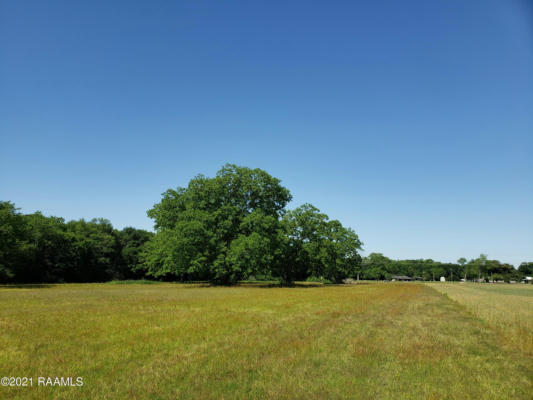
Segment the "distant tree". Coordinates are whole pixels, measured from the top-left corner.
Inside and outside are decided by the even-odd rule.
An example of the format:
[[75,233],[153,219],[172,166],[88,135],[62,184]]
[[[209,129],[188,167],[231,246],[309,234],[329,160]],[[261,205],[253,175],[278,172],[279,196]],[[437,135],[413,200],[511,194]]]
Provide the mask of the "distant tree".
[[498,273],[494,273],[492,277],[494,281],[504,281],[506,280],[506,276],[502,274]]
[[355,276],[361,263],[361,258],[358,252],[361,248],[362,244],[353,230],[346,228],[337,220],[329,220],[328,216],[315,207],[309,204],[304,204],[294,210],[287,212],[283,219],[283,224],[288,237],[284,252],[294,257],[283,262],[285,267],[293,266],[290,270],[293,276],[282,275],[283,280],[291,282],[296,277],[309,277],[324,278],[330,281],[339,282],[345,278]]
[[479,272],[478,279],[480,279],[482,274],[485,275],[487,272],[487,267],[486,269],[487,263],[487,255],[485,254],[480,254],[480,256],[478,259],[478,266],[479,264],[478,270]]
[[462,270],[464,274],[464,279],[466,282],[467,278],[467,272],[465,266],[467,259],[463,257],[462,257],[458,259],[457,262]]
[[323,244],[319,252],[319,257],[321,269],[318,274],[333,282],[339,283],[345,278],[350,277],[354,277],[362,260],[358,252],[361,248],[362,244],[358,236],[352,229],[343,227],[341,223],[337,220],[331,220],[326,224],[325,228]]
[[459,272],[459,266],[458,264],[450,263],[441,263],[440,266],[442,269],[442,275],[439,276],[445,276],[447,280],[451,281],[456,280],[460,277]]
[[76,254],[74,249],[72,237],[67,232],[66,226],[63,218],[55,217],[47,217],[38,212],[32,214],[28,214],[24,216],[28,231],[26,251],[26,264],[17,271],[17,277],[19,281],[28,282],[55,282],[68,281],[70,276],[75,275],[76,261]]
[[0,202],[0,282],[16,282],[20,283],[41,282],[81,282],[102,281],[119,277],[121,247],[115,231],[109,221],[102,219],[97,219],[87,222],[83,220],[66,222],[61,218],[52,216],[48,217],[39,212],[31,214],[20,214],[11,202]]
[[25,250],[28,231],[23,217],[13,203],[6,201],[0,201],[0,282],[9,282],[15,278],[15,274],[17,269],[26,263],[26,257]]
[[443,274],[443,270],[439,263],[431,259],[426,259],[428,260],[424,260],[424,266],[426,270],[430,271],[431,275],[433,281],[438,280]]
[[199,256],[192,260],[191,254],[203,243],[207,244],[207,242],[200,242],[197,237],[191,237],[189,241],[179,235],[184,232],[177,233],[173,230],[167,229],[163,229],[146,242],[142,251],[141,250],[142,268],[147,276],[163,280],[206,280],[210,278],[207,263],[207,258]]
[[518,271],[525,276],[533,276],[533,262],[522,262],[518,268]]
[[154,234],[148,231],[131,227],[126,227],[120,231],[116,231],[117,236],[120,249],[120,253],[116,271],[115,272],[115,277],[121,279],[137,279],[144,278],[144,269],[142,263],[141,254],[145,244]]
[[465,274],[471,278],[476,278],[477,280],[481,280],[482,275],[485,276],[487,272],[487,254],[482,254],[477,258],[469,261],[466,266],[466,270]]
[[477,259],[471,259],[466,263],[465,268],[465,279],[472,279],[476,278],[479,274],[479,265]]
[[82,219],[77,221],[70,221],[66,224],[67,234],[72,242],[73,250],[75,254],[75,266],[70,273],[66,275],[66,280],[77,282],[92,282],[105,281],[114,278],[119,257],[119,244],[117,236],[110,222],[105,219],[100,218],[87,221]]
[[[285,251],[294,258],[285,260],[284,267],[289,269],[284,274],[283,278],[286,282],[290,282],[296,278],[301,278],[311,276],[320,277],[321,267],[319,256],[320,246],[324,238],[324,233],[328,218],[326,214],[321,213],[317,208],[309,204],[306,204],[286,213],[283,218],[283,226],[288,237],[286,245],[289,249]],[[290,272],[292,276],[288,276]]]
[[384,256],[380,253],[371,253],[366,257],[362,260],[364,267],[364,279],[376,280],[383,279],[389,279],[391,275],[392,260]]
[[25,282],[54,282],[63,280],[64,271],[72,266],[71,243],[65,231],[64,219],[55,217],[45,217],[39,212],[25,215],[19,213],[13,204],[8,202],[1,202],[0,209],[0,281]]

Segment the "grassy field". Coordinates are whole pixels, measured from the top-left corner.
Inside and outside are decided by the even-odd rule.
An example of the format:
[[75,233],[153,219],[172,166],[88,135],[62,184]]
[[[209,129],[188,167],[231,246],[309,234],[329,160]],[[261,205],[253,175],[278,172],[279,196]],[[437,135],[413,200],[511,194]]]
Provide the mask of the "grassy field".
[[467,310],[487,322],[490,326],[499,331],[502,341],[501,345],[508,349],[520,349],[524,353],[533,356],[533,285],[513,284],[515,285],[503,284],[448,283],[436,283],[430,285],[453,300],[465,306]]
[[[172,284],[95,284],[0,288],[0,376],[53,377],[83,377],[83,387],[0,387],[0,398],[47,399],[250,399],[256,398],[295,399],[532,399],[532,355],[512,346],[502,347],[507,331],[500,329],[494,313],[487,317],[471,305],[469,287],[441,286],[447,296],[428,285],[413,283],[383,283],[362,285],[283,288],[240,287],[206,287]],[[480,290],[474,294],[481,299],[499,295],[508,299],[507,306],[530,313],[531,296]]]

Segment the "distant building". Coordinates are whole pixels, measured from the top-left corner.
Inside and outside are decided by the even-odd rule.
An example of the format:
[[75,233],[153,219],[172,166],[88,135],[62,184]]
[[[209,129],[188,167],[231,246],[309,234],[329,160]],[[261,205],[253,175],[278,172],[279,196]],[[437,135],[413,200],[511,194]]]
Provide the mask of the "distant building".
[[392,276],[391,280],[394,281],[411,281],[414,279],[408,276]]
[[446,280],[445,277],[440,277],[440,281],[443,282],[447,281]]
[[533,277],[529,276],[527,276],[521,281],[524,283],[530,283],[530,285],[533,281]]

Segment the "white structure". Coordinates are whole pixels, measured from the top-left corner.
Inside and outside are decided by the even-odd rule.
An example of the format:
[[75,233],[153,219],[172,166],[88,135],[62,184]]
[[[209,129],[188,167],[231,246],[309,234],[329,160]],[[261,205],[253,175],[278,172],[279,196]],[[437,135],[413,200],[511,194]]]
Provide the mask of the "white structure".
[[440,277],[440,281],[443,282],[447,281],[446,280],[445,277]]

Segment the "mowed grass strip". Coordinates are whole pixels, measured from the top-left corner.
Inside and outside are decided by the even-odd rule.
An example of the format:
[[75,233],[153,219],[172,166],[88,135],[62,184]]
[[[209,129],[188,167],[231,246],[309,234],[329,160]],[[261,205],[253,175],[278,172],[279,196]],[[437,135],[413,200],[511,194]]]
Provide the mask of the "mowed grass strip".
[[442,283],[438,282],[427,284],[443,293],[453,300],[466,307],[466,309],[485,321],[493,328],[497,330],[501,339],[500,346],[507,350],[520,350],[524,356],[529,356],[533,365],[533,285],[513,284],[459,283]]
[[80,388],[56,387],[0,388],[0,398],[59,399],[83,398],[100,399],[251,399],[255,398],[320,399],[329,398],[364,399],[370,398],[489,399],[531,399],[531,360],[519,352],[502,351],[498,334],[483,321],[470,314],[462,307],[426,285],[408,283],[298,288],[214,287],[172,284],[138,285],[112,285],[108,284],[62,285],[39,288],[0,288],[0,376],[83,376],[85,385]]

